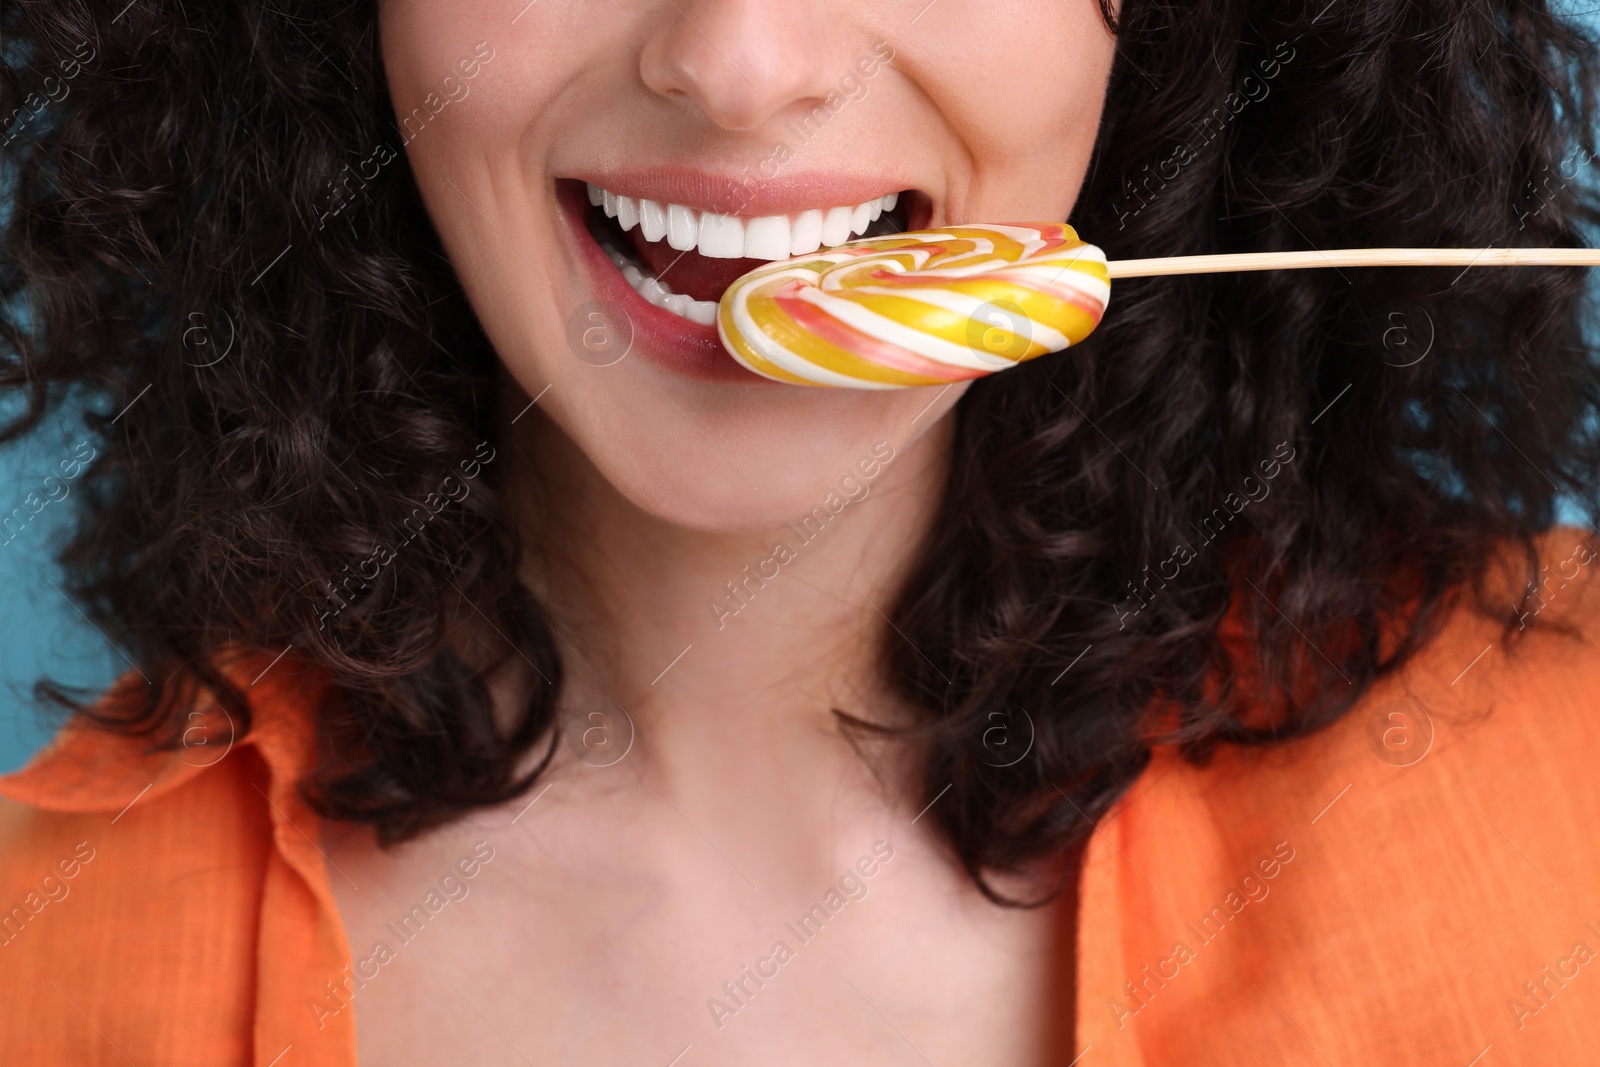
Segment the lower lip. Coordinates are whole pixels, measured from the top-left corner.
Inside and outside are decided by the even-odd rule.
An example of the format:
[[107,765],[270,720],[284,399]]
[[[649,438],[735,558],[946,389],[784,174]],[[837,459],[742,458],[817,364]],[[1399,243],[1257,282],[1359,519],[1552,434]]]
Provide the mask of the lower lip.
[[752,372],[733,359],[722,346],[715,326],[701,325],[650,303],[633,289],[589,233],[585,220],[590,206],[582,183],[563,182],[557,196],[571,237],[582,260],[586,266],[598,301],[624,311],[633,331],[631,348],[650,362],[676,374],[709,382],[754,385],[781,385]]

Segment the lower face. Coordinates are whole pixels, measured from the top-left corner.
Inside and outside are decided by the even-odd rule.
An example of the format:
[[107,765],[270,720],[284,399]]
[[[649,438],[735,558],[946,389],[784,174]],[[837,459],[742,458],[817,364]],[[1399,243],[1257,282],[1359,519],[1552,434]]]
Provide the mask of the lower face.
[[724,352],[708,313],[731,280],[760,264],[867,235],[961,223],[1048,221],[1067,219],[1089,162],[1114,49],[1094,0],[813,0],[536,0],[382,0],[382,52],[402,142],[434,225],[476,313],[511,377],[623,498],[658,518],[691,528],[722,531],[771,529],[810,509],[886,441],[898,454],[947,415],[966,387],[873,391],[794,386],[754,376]]

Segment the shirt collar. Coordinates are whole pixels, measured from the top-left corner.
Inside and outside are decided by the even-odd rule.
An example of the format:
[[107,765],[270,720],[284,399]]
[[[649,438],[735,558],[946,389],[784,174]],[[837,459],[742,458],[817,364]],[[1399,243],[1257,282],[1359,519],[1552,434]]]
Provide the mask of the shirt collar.
[[[253,746],[268,766],[275,782],[295,783],[311,768],[315,755],[314,714],[326,684],[322,677],[290,655],[230,650],[217,656],[218,670],[244,694],[252,710],[249,732],[208,690],[200,689],[185,717],[179,748],[161,748],[149,737],[125,734],[73,718],[24,768],[0,778],[0,795],[46,810],[69,812],[116,812],[171,792],[224,760],[240,746]],[[125,674],[95,703],[98,711],[112,711],[120,704],[143,699],[149,682],[140,673]]]

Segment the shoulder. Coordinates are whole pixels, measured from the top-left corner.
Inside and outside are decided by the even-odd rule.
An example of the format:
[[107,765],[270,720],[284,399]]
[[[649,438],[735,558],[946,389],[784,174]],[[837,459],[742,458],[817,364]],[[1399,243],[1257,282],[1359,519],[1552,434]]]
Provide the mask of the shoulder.
[[[275,848],[271,797],[281,792],[272,764],[259,741],[285,748],[284,723],[266,726],[261,739],[234,738],[230,718],[215,706],[195,708],[196,733],[178,750],[152,751],[138,739],[71,725],[25,769],[0,780],[0,988],[0,1044],[24,1062],[100,1062],[119,1053],[141,1063],[195,1064],[250,1061],[255,1010],[255,972],[263,894]],[[265,718],[302,720],[288,703],[306,696],[280,686],[257,709]]]
[[[1086,927],[1083,935],[1110,960],[1086,974],[1079,1005],[1085,1024],[1115,1049],[1137,1030],[1143,1047],[1177,1051],[1196,1012],[1217,1021],[1219,1046],[1299,1061],[1314,1047],[1333,1061],[1469,1062],[1487,1046],[1530,1059],[1574,1054],[1600,1004],[1600,852],[1592,831],[1600,821],[1600,713],[1600,562],[1582,530],[1558,529],[1543,539],[1537,593],[1511,642],[1503,641],[1503,624],[1459,605],[1430,643],[1401,671],[1376,686],[1342,719],[1319,734],[1275,747],[1227,749],[1202,768],[1161,752],[1103,830],[1117,850],[1093,847],[1085,869],[1085,905],[1115,920],[1117,945]],[[1511,606],[1527,579],[1510,564],[1489,579],[1490,595]]]

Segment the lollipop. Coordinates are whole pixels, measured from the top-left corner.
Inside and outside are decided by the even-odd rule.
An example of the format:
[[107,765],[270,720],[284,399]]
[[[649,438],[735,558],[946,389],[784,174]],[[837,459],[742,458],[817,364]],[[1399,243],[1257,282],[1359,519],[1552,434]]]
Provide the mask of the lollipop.
[[933,385],[976,378],[1079,342],[1098,325],[1111,291],[1102,250],[1079,240],[1070,225],[1053,224],[960,226],[867,239],[756,269],[735,280],[719,301],[718,330],[725,347],[745,367],[766,377],[790,383],[870,389]]
[[1316,267],[1413,266],[1600,265],[1600,250],[1585,249],[1489,248],[1475,249],[1386,248],[1193,256],[1107,262],[1101,249],[1081,241],[1071,227],[1060,223],[964,225],[865,239],[755,269],[737,279],[721,296],[716,322],[723,345],[743,366],[764,377],[793,384],[868,389],[940,385],[981,377],[1081,342],[1098,324],[1108,304],[1112,278]]

